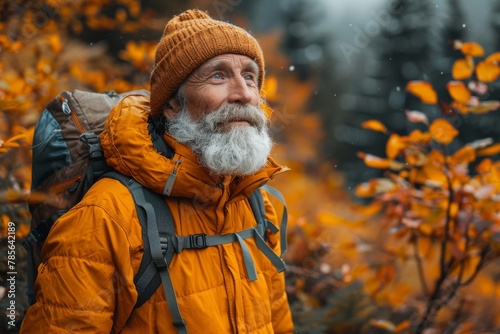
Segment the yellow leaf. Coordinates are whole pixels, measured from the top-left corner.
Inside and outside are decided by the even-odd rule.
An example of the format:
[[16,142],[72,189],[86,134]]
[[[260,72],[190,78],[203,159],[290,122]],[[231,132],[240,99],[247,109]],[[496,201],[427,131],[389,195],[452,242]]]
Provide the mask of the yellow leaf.
[[468,102],[471,96],[471,94],[463,82],[459,81],[450,81],[446,86],[448,91],[453,99],[458,102],[464,104]]
[[407,91],[420,98],[423,103],[432,104],[437,104],[437,94],[430,83],[425,81],[409,81],[406,87]]
[[462,53],[467,56],[478,57],[484,56],[484,50],[480,44],[473,42],[467,42],[462,44],[461,49]]
[[495,110],[500,109],[500,101],[490,100],[488,101],[483,101],[478,104],[479,105],[473,106],[469,106],[468,109],[471,113],[478,114],[482,114],[490,112]]
[[368,129],[379,132],[386,133],[388,132],[387,129],[384,124],[377,120],[370,120],[362,123],[362,127]]
[[389,159],[394,159],[406,149],[408,145],[405,137],[400,137],[400,136],[396,134],[392,134],[389,138],[386,144],[386,154]]
[[500,75],[500,66],[499,66],[493,62],[481,61],[483,62],[478,63],[477,67],[476,68],[476,74],[479,81],[486,82],[492,82],[496,80]]
[[490,156],[495,155],[500,153],[500,143],[498,143],[479,150],[478,149],[477,154],[479,156]]
[[432,138],[439,143],[447,145],[452,142],[454,138],[458,135],[458,131],[447,121],[444,119],[435,119],[429,127],[429,132]]
[[472,75],[474,68],[474,64],[469,61],[465,59],[457,59],[453,65],[452,70],[452,75],[455,80],[463,80],[468,78]]

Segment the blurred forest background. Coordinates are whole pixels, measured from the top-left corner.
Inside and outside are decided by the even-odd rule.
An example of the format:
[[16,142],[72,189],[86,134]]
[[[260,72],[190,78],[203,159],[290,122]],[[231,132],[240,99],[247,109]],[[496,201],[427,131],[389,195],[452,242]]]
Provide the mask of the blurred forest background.
[[47,103],[63,90],[124,91],[147,87],[156,45],[169,18],[191,7],[207,10],[212,17],[248,28],[262,44],[266,61],[265,97],[273,110],[271,132],[277,144],[272,154],[277,161],[293,169],[272,182],[286,197],[289,212],[287,288],[297,333],[500,333],[500,268],[498,258],[500,247],[500,117],[499,110],[500,90],[500,38],[500,0],[361,0],[341,1],[319,0],[190,0],[178,1],[130,0],[0,0],[0,232],[0,333],[17,333],[17,327],[9,326],[7,269],[8,222],[16,222],[16,264],[18,272],[16,298],[17,326],[28,303],[24,294],[26,258],[21,242],[29,231],[29,210],[31,174],[31,145],[33,127]]

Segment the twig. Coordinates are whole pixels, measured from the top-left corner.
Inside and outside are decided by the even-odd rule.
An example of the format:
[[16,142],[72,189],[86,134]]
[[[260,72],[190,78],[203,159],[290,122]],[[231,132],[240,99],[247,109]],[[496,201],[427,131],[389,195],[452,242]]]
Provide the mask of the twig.
[[415,259],[419,276],[420,284],[421,282],[422,290],[424,295],[427,296],[429,295],[429,291],[425,280],[424,270],[423,266],[422,261],[418,253],[418,236],[414,235],[415,239],[414,246]]

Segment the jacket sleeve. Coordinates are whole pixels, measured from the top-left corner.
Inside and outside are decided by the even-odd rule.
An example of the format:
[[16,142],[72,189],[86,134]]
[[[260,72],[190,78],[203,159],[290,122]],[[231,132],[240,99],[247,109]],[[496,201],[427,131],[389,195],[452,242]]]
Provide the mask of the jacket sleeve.
[[[272,291],[271,296],[272,320],[274,332],[278,334],[287,333],[293,333],[293,323],[285,286],[285,277],[284,272],[279,273],[275,269],[270,279],[271,279],[271,285]],[[280,220],[276,214],[276,212],[266,193],[263,191],[264,200],[266,211],[266,217],[277,226],[279,227]],[[276,254],[280,255],[281,250],[280,241],[280,232],[273,234],[269,234],[267,239],[269,244]]]
[[43,263],[39,267],[35,290],[37,302],[28,309],[21,328],[21,333],[108,333],[118,331],[124,324],[135,304],[137,294],[133,281],[133,270],[131,262],[131,249],[127,234],[119,217],[114,217],[101,207],[94,205],[79,205],[58,220],[54,225],[44,245],[42,252]]

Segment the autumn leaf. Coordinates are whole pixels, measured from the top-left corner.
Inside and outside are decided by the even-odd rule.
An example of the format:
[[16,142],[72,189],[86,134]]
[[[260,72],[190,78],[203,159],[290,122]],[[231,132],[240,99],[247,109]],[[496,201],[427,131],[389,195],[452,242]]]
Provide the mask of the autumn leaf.
[[264,96],[266,100],[271,101],[277,100],[279,96],[278,95],[278,82],[276,77],[274,76],[270,76],[265,79],[265,81],[263,87],[263,92],[264,90],[263,96]]
[[415,148],[411,148],[405,151],[405,158],[406,162],[412,166],[414,166],[419,167],[424,165],[428,160],[428,156],[423,152],[419,149]]
[[405,113],[408,120],[409,121],[413,123],[421,123],[428,124],[429,121],[428,118],[423,112],[411,110],[405,110]]
[[482,46],[477,43],[473,42],[467,42],[462,44],[461,49],[462,53],[467,56],[475,57],[479,57],[484,56],[484,50]]
[[430,104],[437,104],[437,94],[430,83],[425,81],[409,81],[406,87],[406,90],[419,98],[423,103]]
[[477,150],[480,149],[484,148],[493,144],[493,139],[491,138],[484,138],[476,140],[475,140],[469,143],[467,143],[467,146],[469,146]]
[[481,114],[488,113],[495,110],[500,109],[500,101],[491,100],[489,101],[482,101],[477,104],[478,105],[472,106],[468,106],[468,110],[472,113],[477,114]]
[[377,120],[370,120],[366,121],[361,124],[363,128],[369,129],[375,131],[381,132],[383,133],[387,133],[388,131],[384,124]]
[[398,333],[402,331],[406,330],[410,328],[411,324],[409,320],[405,320],[403,321],[397,325],[395,329],[395,333]]
[[476,68],[476,74],[479,81],[484,82],[492,82],[496,80],[500,75],[500,66],[493,62],[483,61],[479,63],[478,64]]
[[[477,165],[475,169],[480,173],[489,173],[493,167],[493,164],[491,159],[487,158],[485,159],[484,159]],[[481,150],[477,152],[478,157],[479,156],[481,156],[480,152]],[[499,145],[498,149],[500,150],[500,144],[496,144]]]
[[325,225],[332,226],[341,225],[345,225],[350,227],[354,227],[364,225],[365,221],[363,220],[352,221],[342,217],[334,213],[325,211],[321,211],[318,215],[317,217],[317,221]]
[[455,80],[463,80],[468,78],[472,75],[474,70],[474,66],[473,61],[465,59],[459,59],[454,62],[454,63],[452,67],[452,75]]
[[386,144],[386,154],[388,158],[392,160],[394,159],[406,149],[408,145],[406,137],[402,137],[396,134],[392,134],[389,138]]
[[375,168],[383,169],[387,169],[391,166],[389,160],[385,159],[369,154],[364,153],[362,152],[358,152],[358,157],[359,157],[364,160],[365,164],[370,167]]
[[369,321],[371,325],[377,328],[383,329],[388,331],[393,332],[396,330],[396,325],[390,321],[389,320],[377,319],[373,319]]
[[500,153],[500,143],[498,143],[479,150],[478,149],[477,154],[479,156],[492,156]]
[[439,143],[446,145],[452,142],[454,138],[458,135],[458,131],[447,121],[444,119],[435,119],[429,127],[429,132],[434,140]]
[[446,86],[448,91],[453,99],[458,102],[464,104],[468,102],[471,96],[471,94],[463,82],[459,81],[450,81]]
[[454,153],[451,159],[452,160],[452,164],[457,165],[457,164],[466,163],[468,164],[472,162],[476,159],[476,152],[474,148],[466,145]]
[[376,187],[374,182],[370,181],[371,182],[364,182],[357,185],[355,191],[356,196],[363,198],[365,198],[372,197],[376,195]]
[[409,142],[417,144],[426,144],[431,141],[431,136],[429,133],[425,132],[425,133],[418,129],[414,130],[413,130],[408,137],[407,136]]
[[62,42],[60,36],[57,34],[53,34],[47,37],[48,41],[48,42],[52,50],[55,54],[59,54],[61,52],[62,48]]
[[372,197],[378,194],[390,191],[395,188],[395,184],[391,180],[384,178],[377,178],[357,185],[355,192],[358,197],[362,197],[364,198],[368,197]]

